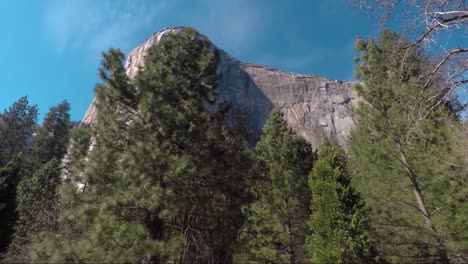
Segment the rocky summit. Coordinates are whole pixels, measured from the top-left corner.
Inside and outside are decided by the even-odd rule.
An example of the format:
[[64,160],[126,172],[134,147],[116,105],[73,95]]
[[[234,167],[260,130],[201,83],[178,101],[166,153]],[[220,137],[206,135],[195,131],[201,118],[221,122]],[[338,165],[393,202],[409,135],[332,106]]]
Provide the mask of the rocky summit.
[[[219,78],[219,93],[222,99],[228,102],[233,110],[239,111],[245,115],[245,124],[254,131],[260,132],[265,122],[273,108],[279,108],[290,127],[297,133],[303,137],[315,147],[319,145],[322,134],[335,138],[341,146],[346,146],[349,135],[355,124],[351,113],[352,109],[357,103],[357,96],[352,87],[356,82],[332,80],[315,75],[291,73],[261,65],[241,62],[213,44],[213,48],[219,51],[220,61],[217,71]],[[180,32],[184,27],[171,27],[157,32],[150,37],[141,45],[130,52],[126,62],[127,75],[133,79],[144,64],[145,56],[151,47],[157,45],[166,34]],[[82,123],[92,123],[96,118],[95,98],[84,116]],[[200,38],[207,38],[200,34]]]

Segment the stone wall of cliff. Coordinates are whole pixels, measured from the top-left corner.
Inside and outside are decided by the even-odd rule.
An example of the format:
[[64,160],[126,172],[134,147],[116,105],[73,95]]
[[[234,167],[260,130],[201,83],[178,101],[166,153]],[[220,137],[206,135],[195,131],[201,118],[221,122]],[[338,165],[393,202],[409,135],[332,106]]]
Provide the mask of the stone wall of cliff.
[[[307,140],[316,148],[319,144],[322,133],[335,138],[340,145],[346,146],[348,137],[355,124],[351,112],[357,101],[357,96],[352,88],[353,82],[330,80],[320,76],[290,73],[260,65],[241,62],[217,47],[213,45],[220,53],[220,63],[218,67],[219,81],[219,95],[230,104],[233,110],[239,110],[246,114],[245,124],[254,131],[260,132],[269,114],[275,106],[281,109],[287,122],[292,129]],[[130,78],[134,78],[138,73],[139,69],[144,66],[145,56],[150,48],[157,44],[167,33],[176,33],[184,28],[174,27],[164,29],[154,34],[141,45],[129,53],[126,64],[127,73]],[[81,122],[92,123],[96,118],[95,98]],[[201,34],[199,38],[207,38]]]

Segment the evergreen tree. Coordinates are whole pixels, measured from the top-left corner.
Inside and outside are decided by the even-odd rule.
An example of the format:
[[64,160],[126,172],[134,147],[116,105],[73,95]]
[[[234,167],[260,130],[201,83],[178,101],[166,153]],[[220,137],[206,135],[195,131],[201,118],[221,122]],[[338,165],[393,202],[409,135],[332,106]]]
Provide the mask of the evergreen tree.
[[351,179],[348,173],[345,154],[336,143],[332,143],[324,136],[320,147],[318,159],[313,168],[309,178],[309,183],[312,194],[312,214],[309,222],[310,234],[307,245],[311,258],[311,263],[363,263],[376,262],[375,255],[369,235],[369,225],[367,217],[367,212],[359,194],[351,185]]
[[33,135],[36,129],[37,115],[38,111],[36,105],[30,106],[27,97],[22,97],[0,115],[0,211],[0,257],[2,257],[11,241],[14,226],[16,219],[16,205],[15,198],[17,186],[23,175],[27,173],[28,165],[27,161],[30,154],[30,147]]
[[37,123],[38,110],[36,105],[30,106],[27,97],[22,97],[12,105],[9,109],[4,111],[0,116],[0,163],[4,165],[9,158],[17,153],[22,153],[25,155],[29,154],[33,135],[36,129]]
[[56,225],[57,194],[56,189],[60,182],[61,166],[61,161],[67,150],[70,131],[72,127],[69,114],[70,105],[65,101],[56,106],[51,108],[47,114],[33,141],[31,155],[31,170],[30,175],[25,175],[19,183],[16,198],[18,219],[15,226],[15,233],[14,238],[8,253],[8,261],[13,262],[29,262],[28,255],[30,235],[36,232],[54,229]]
[[83,145],[76,144],[71,148],[70,181],[63,185],[61,200],[63,207],[61,224],[69,227],[66,235],[44,234],[36,239],[33,257],[38,261],[106,262],[185,263],[232,263],[232,247],[242,222],[241,207],[250,198],[244,191],[251,166],[250,158],[244,143],[232,134],[226,125],[223,110],[212,114],[205,109],[217,99],[215,89],[217,84],[216,67],[218,62],[217,55],[210,48],[210,43],[200,38],[195,30],[184,30],[175,34],[166,34],[159,44],[150,50],[145,60],[145,64],[135,81],[129,80],[125,73],[122,52],[113,50],[105,54],[100,72],[105,83],[97,88],[98,118],[92,133],[90,151],[84,151]]
[[252,188],[255,200],[251,205],[245,208],[246,222],[240,240],[241,245],[237,257],[238,262],[295,263],[305,263],[308,259],[305,249],[305,241],[308,234],[307,221],[310,214],[310,192],[307,182],[307,177],[317,156],[311,146],[303,139],[297,135],[288,127],[279,110],[274,110],[265,124],[261,138],[255,149],[255,155],[262,177]]
[[15,192],[16,188],[17,180],[20,174],[20,167],[21,157],[22,156],[18,155],[10,158],[12,159],[7,162],[9,163],[3,164],[0,168],[0,247],[0,259],[4,257],[3,254],[5,252],[11,241],[11,237],[13,232],[13,227],[16,219],[16,215],[14,210],[16,205],[15,202]]
[[69,141],[70,133],[73,126],[71,121],[69,112],[71,107],[67,101],[63,101],[55,107],[51,107],[36,135],[32,147],[32,153],[34,166],[38,167],[45,164],[54,159],[61,160],[66,153]]
[[395,33],[388,31],[383,31],[378,41],[372,40],[366,41],[359,39],[356,46],[361,55],[357,60],[356,75],[365,84],[356,86],[356,90],[363,99],[356,112],[358,125],[352,138],[351,150],[358,165],[361,186],[373,211],[373,222],[380,238],[381,252],[394,262],[435,262],[448,263],[467,248],[461,245],[466,243],[468,225],[459,220],[467,209],[466,196],[466,175],[461,175],[452,162],[454,157],[450,140],[450,127],[452,116],[444,105],[439,103],[444,98],[436,98],[441,87],[425,88],[415,76],[419,76],[427,61],[421,52],[413,48],[400,49],[408,43]]

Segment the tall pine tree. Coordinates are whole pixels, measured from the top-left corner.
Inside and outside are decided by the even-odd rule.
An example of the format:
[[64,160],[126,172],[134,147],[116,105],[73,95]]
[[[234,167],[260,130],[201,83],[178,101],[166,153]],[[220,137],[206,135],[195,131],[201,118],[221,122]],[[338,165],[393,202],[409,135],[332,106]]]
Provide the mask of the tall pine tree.
[[165,35],[159,44],[150,50],[145,60],[145,66],[134,81],[128,79],[123,64],[123,54],[115,49],[104,55],[101,71],[101,76],[105,83],[97,88],[98,108],[98,119],[92,134],[91,147],[83,161],[83,147],[75,144],[72,148],[69,182],[63,186],[61,202],[64,206],[62,224],[68,226],[67,235],[44,234],[35,242],[34,259],[40,261],[48,261],[178,263],[232,263],[232,247],[242,221],[241,206],[245,204],[249,197],[244,191],[251,168],[251,161],[245,144],[234,135],[226,125],[223,111],[211,113],[205,109],[217,99],[215,91],[217,83],[216,69],[218,61],[217,55],[210,47],[210,43],[200,38],[195,30],[185,29],[178,33]]
[[73,126],[73,125],[70,119],[70,105],[66,100],[55,106],[50,108],[49,112],[46,115],[43,122],[36,135],[32,146],[32,151],[33,161],[36,168],[41,166],[53,159],[62,159],[65,154],[66,154],[69,142],[70,132]]
[[307,247],[310,253],[310,263],[369,263],[378,261],[369,234],[369,223],[366,209],[358,192],[353,188],[347,166],[347,160],[344,153],[337,144],[332,142],[323,135],[318,158],[309,177],[309,183],[312,194],[312,214],[309,221],[310,235],[308,239]]
[[33,135],[36,130],[38,110],[36,105],[30,106],[27,97],[22,97],[0,115],[0,257],[2,257],[11,242],[13,232],[16,219],[16,204],[15,197],[18,184],[23,176],[28,173],[28,163]]
[[261,174],[261,179],[254,184],[252,189],[255,199],[251,205],[245,208],[246,221],[240,238],[237,258],[238,262],[283,263],[305,263],[308,259],[305,248],[305,241],[308,234],[307,221],[310,214],[310,191],[307,184],[308,176],[315,160],[316,155],[310,144],[296,134],[288,127],[279,110],[274,110],[265,125],[261,138],[255,149],[255,155]]
[[61,180],[61,162],[67,150],[70,131],[72,127],[69,112],[70,108],[69,103],[65,101],[50,109],[46,116],[42,125],[39,129],[34,138],[32,145],[29,175],[25,175],[19,183],[16,198],[18,219],[15,225],[15,232],[14,239],[8,253],[8,261],[13,262],[29,262],[28,255],[30,238],[32,234],[41,231],[51,230],[57,227],[57,208],[58,204],[57,195],[57,187]]
[[446,263],[455,259],[465,250],[467,224],[458,221],[467,209],[466,196],[466,175],[461,175],[453,162],[453,153],[450,141],[450,123],[453,123],[452,116],[443,103],[443,98],[437,98],[439,87],[435,84],[427,89],[416,76],[421,76],[427,61],[420,51],[410,48],[402,49],[408,43],[397,34],[389,31],[383,31],[379,40],[366,41],[359,39],[356,46],[361,55],[357,60],[356,77],[365,83],[356,87],[357,92],[363,99],[356,112],[358,125],[352,138],[351,149],[358,166],[361,186],[373,211],[373,222],[380,238],[380,250],[390,260],[398,262],[437,262]]

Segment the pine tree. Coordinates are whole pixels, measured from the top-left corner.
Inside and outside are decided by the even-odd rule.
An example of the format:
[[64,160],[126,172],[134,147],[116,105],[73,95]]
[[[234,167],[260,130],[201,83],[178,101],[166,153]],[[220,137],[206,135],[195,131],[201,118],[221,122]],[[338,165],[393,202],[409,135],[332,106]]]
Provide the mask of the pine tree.
[[[244,191],[251,164],[246,145],[236,137],[226,125],[223,111],[209,113],[206,106],[216,101],[216,77],[217,54],[211,50],[209,42],[199,38],[195,30],[184,30],[175,34],[167,34],[158,45],[151,49],[146,57],[144,67],[134,81],[128,79],[123,64],[123,53],[113,50],[105,54],[100,72],[105,83],[97,88],[98,114],[97,122],[91,133],[91,147],[88,151],[75,142],[71,149],[69,172],[69,181],[62,188],[61,203],[64,207],[62,213],[62,225],[67,225],[68,232],[65,236],[56,234],[44,234],[36,239],[33,257],[37,261],[110,262],[134,262],[157,263],[165,262],[188,263],[232,263],[232,245],[242,222],[241,207],[249,198]],[[87,141],[83,133],[82,142]]]
[[307,262],[307,257],[305,249],[305,242],[308,232],[307,223],[310,213],[310,192],[307,182],[307,177],[315,160],[316,156],[310,144],[296,134],[288,127],[279,110],[274,110],[265,124],[261,138],[255,149],[255,156],[258,161],[262,178],[252,187],[255,200],[251,205],[245,208],[246,222],[239,242],[241,245],[237,257],[238,262],[301,263]]
[[38,110],[36,105],[29,105],[28,97],[22,97],[12,105],[9,109],[4,111],[0,116],[0,164],[6,164],[6,160],[16,153],[22,153],[27,156],[30,152],[32,137],[36,129],[37,123]]
[[0,210],[0,258],[4,254],[11,241],[14,226],[16,219],[16,204],[15,199],[17,186],[23,175],[27,173],[31,141],[36,128],[37,116],[37,105],[30,106],[27,97],[22,97],[0,115]]
[[466,243],[466,223],[460,225],[459,216],[466,208],[466,197],[463,193],[466,188],[466,177],[458,173],[454,166],[450,164],[453,156],[450,141],[450,125],[453,119],[446,106],[439,103],[444,98],[436,98],[440,87],[433,86],[426,89],[415,76],[420,76],[427,61],[424,54],[414,48],[400,49],[408,43],[394,32],[383,31],[378,41],[372,40],[366,41],[359,39],[356,46],[361,55],[357,60],[356,77],[365,83],[356,87],[358,93],[363,99],[356,112],[358,124],[351,141],[351,149],[358,166],[360,183],[363,192],[366,196],[368,205],[373,209],[373,222],[380,238],[380,251],[392,261],[401,262],[436,262],[447,263],[462,251],[454,244]]
[[310,234],[307,245],[311,258],[311,263],[368,263],[377,261],[369,234],[369,226],[366,208],[358,192],[353,188],[347,167],[345,154],[336,143],[332,143],[324,135],[320,148],[318,158],[309,177],[309,183],[312,194],[312,214],[309,222]]
[[36,135],[32,147],[32,153],[34,165],[38,167],[47,163],[53,159],[61,160],[66,153],[69,141],[70,133],[73,126],[71,121],[69,112],[71,107],[67,101],[63,101],[55,107],[51,107]]
[[57,187],[60,182],[61,166],[61,162],[67,150],[70,131],[72,127],[69,113],[70,105],[65,101],[56,106],[51,108],[47,114],[42,125],[39,129],[32,144],[30,167],[30,175],[25,175],[19,183],[16,198],[18,219],[15,225],[15,233],[13,241],[9,249],[7,260],[11,262],[29,262],[28,255],[30,236],[36,232],[54,229],[56,225],[57,210]]
[[0,236],[0,258],[4,258],[3,254],[11,242],[11,237],[13,233],[13,227],[16,219],[15,208],[15,196],[16,185],[20,174],[20,170],[21,156],[17,155],[10,158],[7,164],[3,164],[0,168]]

